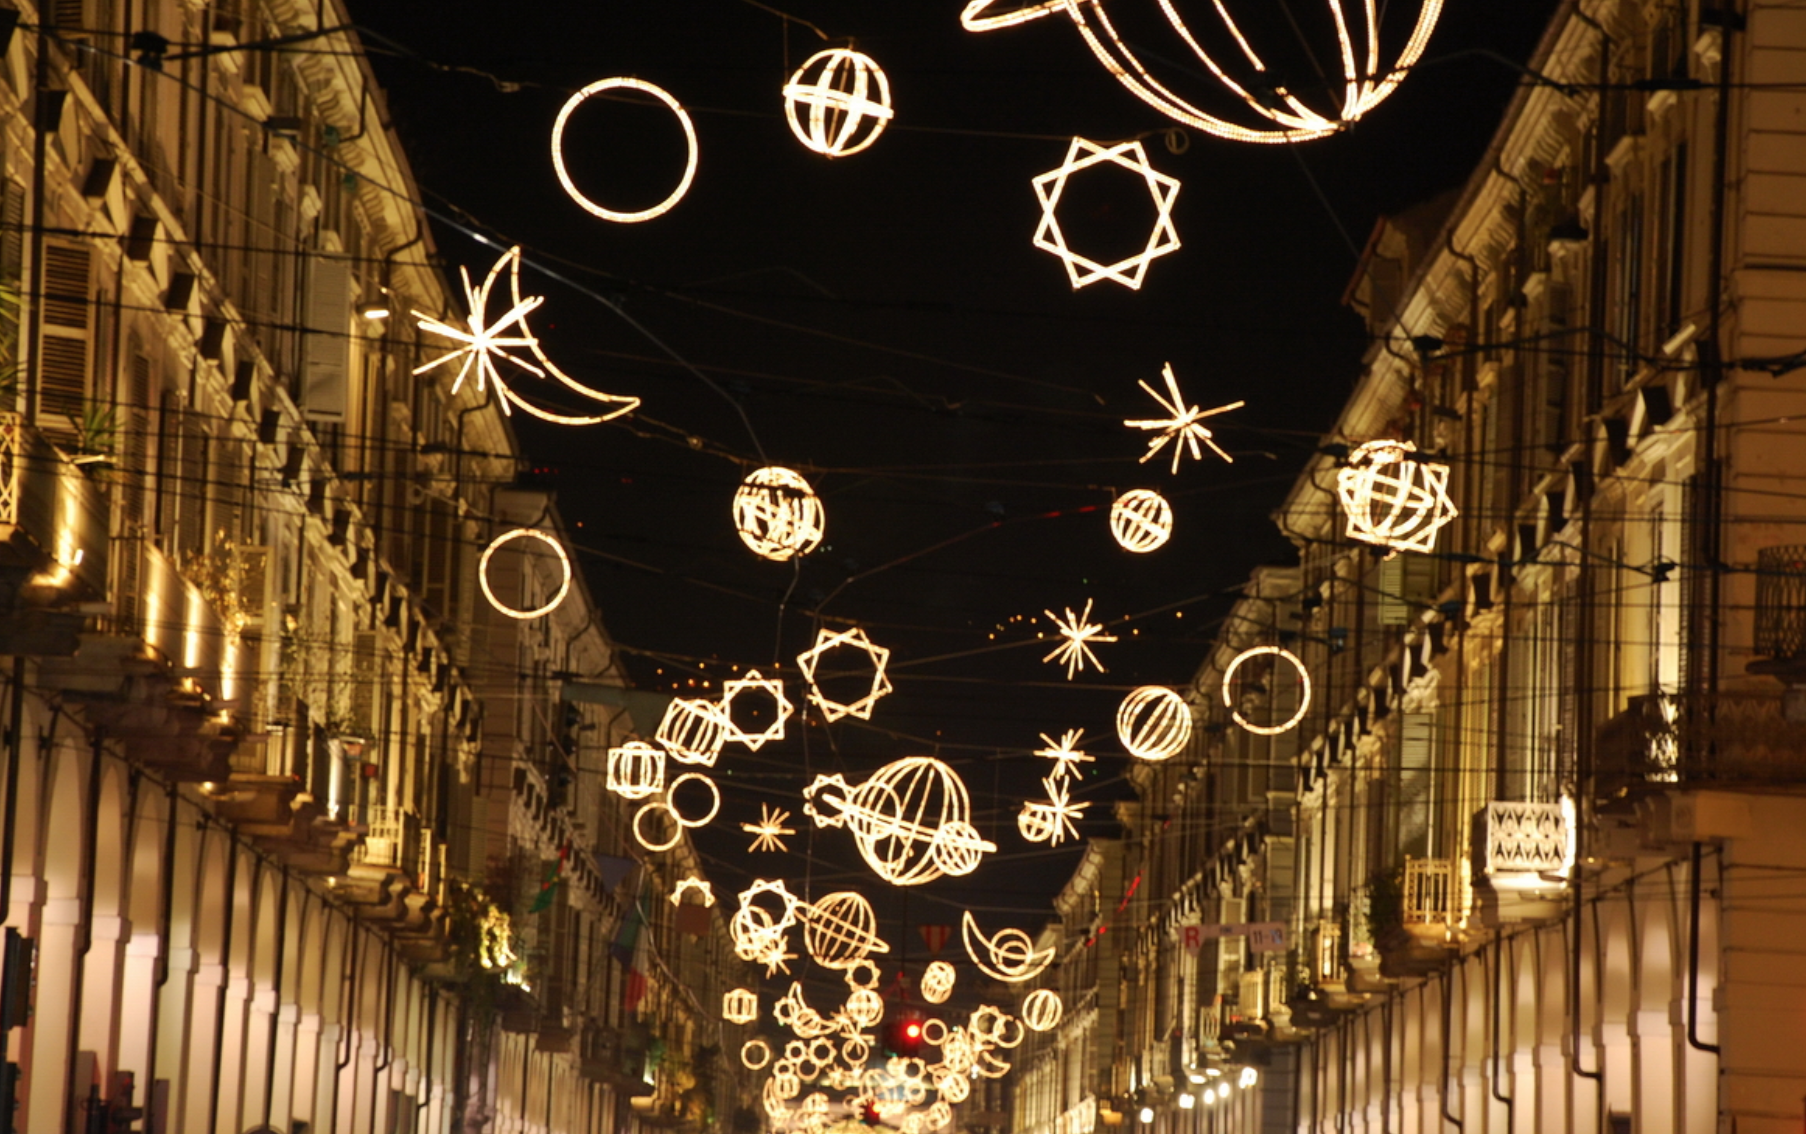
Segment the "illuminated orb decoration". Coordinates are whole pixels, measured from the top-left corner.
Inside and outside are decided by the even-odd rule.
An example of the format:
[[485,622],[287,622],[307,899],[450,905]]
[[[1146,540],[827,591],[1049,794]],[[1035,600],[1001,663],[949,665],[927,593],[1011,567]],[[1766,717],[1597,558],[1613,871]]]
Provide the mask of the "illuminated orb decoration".
[[1007,1048],[1019,1047],[1026,1033],[1021,1021],[994,1005],[982,1005],[971,1013],[968,1025],[970,1032],[982,1044],[993,1044]]
[[[788,973],[787,961],[795,958],[788,951],[787,933],[796,923],[801,901],[789,892],[783,880],[756,880],[750,888],[739,895],[740,905],[730,923],[730,933],[737,957],[748,962],[767,965],[768,975],[781,969]],[[777,903],[776,911],[759,901],[767,896]]]
[[672,905],[680,905],[685,894],[693,891],[701,895],[701,903],[705,908],[714,906],[716,900],[710,882],[691,875],[679,881],[668,896]]
[[870,953],[888,953],[889,947],[877,934],[877,921],[874,909],[868,899],[856,892],[844,891],[830,894],[802,909],[804,943],[813,960],[826,969],[845,970],[866,959]]
[[1037,843],[1044,842],[1056,847],[1067,838],[1078,839],[1077,823],[1090,803],[1070,803],[1070,790],[1064,778],[1054,774],[1042,781],[1050,797],[1045,801],[1026,801],[1018,817],[1018,830],[1026,840]]
[[894,116],[888,79],[874,59],[848,48],[833,48],[818,53],[803,63],[783,89],[786,113],[792,132],[808,149],[831,158],[859,153],[874,143]]
[[[720,711],[725,724],[726,740],[742,744],[750,750],[756,751],[767,742],[784,740],[787,720],[794,714],[794,706],[785,694],[781,680],[763,678],[757,670],[749,670],[744,678],[724,681]],[[773,701],[773,721],[760,733],[747,733],[734,720],[732,715],[733,703],[740,696],[753,691],[766,693]]]
[[915,756],[887,764],[857,788],[850,787],[839,774],[819,776],[805,791],[805,812],[821,827],[848,827],[864,860],[881,877],[896,886],[920,885],[946,875],[967,875],[977,868],[984,854],[996,850],[996,845],[982,838],[970,822],[970,800],[964,783],[950,767],[933,757]]
[[742,1045],[741,1058],[743,1066],[750,1070],[758,1071],[766,1067],[771,1061],[772,1053],[769,1045],[764,1040],[755,1038]]
[[[573,572],[568,555],[556,539],[535,529],[517,528],[496,537],[486,548],[479,561],[478,580],[481,591],[494,609],[508,617],[520,620],[532,620],[545,616],[560,606],[568,594],[573,580]],[[524,538],[537,539],[552,549],[560,565],[561,581],[552,598],[539,607],[528,609],[510,607],[498,599],[489,580],[490,563],[497,551],[512,541]]]
[[1036,750],[1034,755],[1053,761],[1055,766],[1051,774],[1052,779],[1061,780],[1078,776],[1077,764],[1094,761],[1094,758],[1075,748],[1083,735],[1080,729],[1067,729],[1057,743],[1045,733],[1039,735],[1046,747]]
[[1145,686],[1136,689],[1126,696],[1119,707],[1116,724],[1119,741],[1132,756],[1152,762],[1163,761],[1179,753],[1190,739],[1192,724],[1190,708],[1180,696],[1169,689],[1156,686]]
[[938,960],[930,963],[924,972],[920,984],[920,991],[924,1000],[932,1004],[940,1004],[945,1002],[951,994],[955,986],[957,974],[953,966],[947,962]]
[[781,562],[809,553],[820,543],[825,531],[825,512],[821,501],[807,481],[792,469],[772,466],[756,470],[746,477],[736,492],[733,503],[733,515],[737,531],[748,548],[761,557]]
[[[1239,654],[1225,670],[1222,683],[1222,694],[1225,707],[1229,708],[1236,723],[1245,730],[1256,735],[1271,736],[1282,734],[1294,728],[1302,721],[1310,706],[1312,690],[1310,677],[1302,661],[1289,651],[1277,646],[1261,646],[1248,649]],[[1257,725],[1244,718],[1232,694],[1232,683],[1240,668],[1251,659],[1268,655],[1287,661],[1295,668],[1300,684],[1299,702],[1293,714],[1282,723],[1270,725]]]
[[[1106,146],[1074,136],[1063,165],[1031,180],[1043,213],[1032,244],[1058,257],[1064,264],[1074,290],[1107,279],[1138,291],[1152,261],[1181,247],[1170,213],[1181,185],[1177,179],[1153,170],[1141,141],[1128,141]],[[1157,211],[1154,225],[1143,251],[1107,265],[1072,251],[1056,216],[1067,181],[1075,174],[1101,164],[1112,164],[1143,177]]]
[[767,804],[761,804],[762,817],[759,823],[740,823],[742,830],[756,837],[749,849],[749,853],[787,851],[787,847],[781,836],[792,836],[796,834],[795,830],[782,825],[791,817],[788,811],[773,808]]
[[968,910],[962,916],[962,937],[967,951],[976,966],[987,975],[1006,983],[1016,983],[1033,978],[1046,968],[1055,955],[1052,947],[1036,953],[1032,940],[1026,932],[1015,928],[1006,928],[987,940]]
[[678,699],[672,701],[662,718],[654,739],[664,747],[672,759],[681,763],[710,766],[716,763],[726,739],[727,723],[718,704],[705,699]]
[[[798,665],[810,688],[809,699],[821,709],[826,720],[831,722],[847,716],[869,720],[876,702],[893,690],[885,671],[890,654],[889,649],[872,643],[861,628],[854,627],[843,631],[819,630],[814,647],[797,657]],[[871,684],[865,694],[851,702],[842,703],[827,696],[817,681],[817,672],[826,656],[843,647],[864,653],[872,666]]]
[[730,1023],[745,1024],[755,1021],[759,1014],[758,996],[755,992],[742,988],[737,988],[724,994],[723,999],[722,1018]]
[[[814,1039],[825,1035],[834,1030],[835,1024],[806,1003],[800,983],[794,981],[789,990],[773,1004],[772,1015],[779,1024],[788,1028],[801,1039]],[[794,1049],[787,1045],[786,1058],[802,1059],[807,1057],[807,1049],[797,1044]]]
[[[651,220],[666,213],[682,199],[689,189],[696,172],[699,154],[696,134],[690,116],[670,93],[651,83],[628,77],[610,77],[593,82],[574,94],[562,107],[555,121],[551,138],[551,149],[555,172],[564,189],[578,205],[593,215],[615,223],[636,223]],[[637,91],[650,96],[670,109],[682,127],[688,147],[686,166],[676,189],[665,199],[646,209],[634,211],[611,210],[590,199],[578,189],[568,171],[564,156],[564,136],[570,117],[588,98],[607,91]]]
[[1154,551],[1167,543],[1172,533],[1174,514],[1170,503],[1158,492],[1146,489],[1136,489],[1125,493],[1113,502],[1110,515],[1111,532],[1120,546],[1133,553],[1146,553]]
[[[706,826],[717,814],[721,805],[720,790],[713,780],[701,773],[685,773],[670,781],[662,796],[643,804],[635,815],[632,825],[636,839],[648,850],[659,852],[670,850],[681,840],[683,830]],[[701,817],[686,816],[676,807],[675,798],[678,789],[690,782],[700,783],[709,789],[711,799],[710,806]],[[670,837],[663,839],[648,837],[643,822],[648,816],[663,812],[672,823]]]
[[1117,636],[1103,634],[1103,624],[1089,622],[1093,603],[1088,599],[1084,612],[1076,617],[1068,606],[1063,619],[1049,610],[1043,612],[1053,623],[1063,641],[1051,652],[1043,658],[1043,662],[1060,662],[1065,664],[1069,681],[1089,663],[1100,672],[1107,672],[1091,649],[1091,643],[1118,642]]
[[1063,1016],[1063,1003],[1058,993],[1048,989],[1039,989],[1030,993],[1023,1003],[1021,1019],[1024,1025],[1032,1031],[1045,1032],[1057,1026]]
[[936,1083],[942,1100],[956,1105],[969,1097],[971,1087],[970,1080],[963,1075],[945,1074],[937,1078]]
[[1409,441],[1377,440],[1363,444],[1347,457],[1347,465],[1338,472],[1337,490],[1347,521],[1347,537],[1397,550],[1428,553],[1434,550],[1438,531],[1459,516],[1447,492],[1449,466],[1417,459],[1415,445]]
[[1226,462],[1233,463],[1233,457],[1215,443],[1212,431],[1202,424],[1202,420],[1243,407],[1246,403],[1240,400],[1206,411],[1185,402],[1178,387],[1171,365],[1167,364],[1163,371],[1167,392],[1165,397],[1142,379],[1137,382],[1171,416],[1157,419],[1131,419],[1123,421],[1126,427],[1156,432],[1140,463],[1153,459],[1170,441],[1173,445],[1170,473],[1177,474],[1183,456],[1188,450],[1193,460],[1202,460],[1202,446],[1207,446]]
[[1242,104],[1241,123],[1206,111],[1153,76],[1137,51],[1122,38],[1107,12],[1107,0],[970,0],[962,12],[962,26],[975,33],[1013,26],[1061,11],[1071,18],[1088,47],[1112,76],[1136,97],[1173,120],[1230,141],[1270,144],[1300,142],[1329,136],[1358,121],[1388,97],[1422,56],[1442,10],[1444,0],[1420,0],[1410,31],[1393,55],[1382,41],[1382,4],[1327,0],[1338,42],[1306,43],[1313,55],[1339,61],[1341,72],[1323,75],[1322,89],[1339,95],[1340,105],[1328,111],[1316,109],[1274,76],[1260,43],[1246,33],[1226,2],[1213,4],[1224,34],[1212,40],[1195,34],[1169,0],[1159,5],[1174,30],[1198,63],[1163,61],[1168,67],[1211,74],[1227,94]]
[[648,798],[663,791],[665,776],[665,754],[662,750],[642,741],[630,741],[621,746],[609,749],[607,755],[606,788],[629,800]]
[[884,1012],[884,1000],[874,989],[858,989],[851,992],[845,1004],[845,1010],[849,1019],[859,1027],[872,1027],[882,1020]]

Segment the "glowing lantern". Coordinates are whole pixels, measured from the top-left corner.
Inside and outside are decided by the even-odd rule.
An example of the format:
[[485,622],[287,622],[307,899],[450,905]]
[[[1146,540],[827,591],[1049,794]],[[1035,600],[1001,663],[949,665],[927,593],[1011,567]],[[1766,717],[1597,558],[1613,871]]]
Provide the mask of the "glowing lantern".
[[1170,503],[1156,491],[1135,488],[1113,501],[1110,516],[1112,534],[1121,547],[1133,553],[1148,553],[1166,544],[1172,533],[1174,513]]
[[869,954],[888,952],[888,946],[877,934],[877,919],[870,901],[855,891],[831,893],[805,909],[803,921],[805,945],[815,962],[825,968],[840,970],[847,969],[866,959]]
[[795,72],[783,90],[787,118],[794,135],[811,150],[832,158],[858,153],[875,142],[894,115],[887,76],[869,56],[847,48],[835,48],[816,53]]
[[848,827],[865,862],[886,881],[898,886],[918,885],[945,875],[967,875],[977,868],[984,854],[996,850],[996,845],[982,838],[971,823],[969,793],[957,773],[937,758],[917,756],[889,763],[857,788],[850,787],[839,774],[820,776],[805,790],[805,812],[821,827]]
[[[1311,679],[1302,661],[1289,651],[1276,646],[1261,646],[1245,650],[1234,659],[1224,672],[1222,683],[1222,694],[1225,707],[1229,708],[1236,723],[1245,730],[1256,735],[1272,736],[1282,734],[1297,726],[1303,719],[1311,704]],[[1253,658],[1269,655],[1289,662],[1297,673],[1301,688],[1298,705],[1290,718],[1276,725],[1256,725],[1244,718],[1232,695],[1232,683],[1242,665]]]
[[920,991],[925,1001],[932,1004],[944,1003],[952,993],[956,980],[956,971],[950,963],[936,960],[930,963],[924,972],[920,985]]
[[[1033,178],[1032,183],[1042,209],[1042,217],[1032,244],[1053,254],[1063,262],[1074,290],[1101,280],[1109,279],[1137,291],[1153,259],[1177,250],[1181,246],[1170,214],[1181,184],[1177,179],[1153,170],[1141,141],[1129,141],[1106,146],[1074,136],[1064,163],[1058,168]],[[1067,182],[1074,174],[1100,164],[1115,165],[1143,177],[1156,209],[1156,221],[1143,251],[1107,265],[1072,251],[1058,222],[1057,210]]]
[[627,799],[644,799],[663,791],[665,772],[665,755],[663,751],[642,741],[630,741],[622,746],[610,749],[607,754],[606,788]]
[[825,519],[822,503],[806,480],[793,470],[774,466],[756,470],[747,476],[736,493],[733,504],[734,521],[741,539],[753,551],[762,557],[781,562],[813,550],[823,538]]
[[682,763],[713,766],[718,758],[726,738],[727,723],[718,704],[704,699],[674,699],[665,712],[654,737],[666,750],[672,759]]
[[724,994],[722,1013],[723,1019],[736,1024],[746,1024],[755,1021],[759,1013],[757,994],[747,989],[734,989]]
[[1026,1027],[1037,1032],[1046,1032],[1057,1026],[1063,1015],[1063,1004],[1058,994],[1050,989],[1040,989],[1033,992],[1024,1000],[1021,1018]]
[[1163,687],[1145,686],[1132,691],[1119,706],[1116,725],[1119,740],[1131,755],[1152,762],[1162,761],[1178,754],[1189,740],[1192,722],[1190,708],[1176,693]]
[[1449,466],[1417,459],[1415,445],[1408,441],[1378,440],[1367,442],[1352,452],[1337,478],[1338,495],[1347,519],[1347,535],[1354,539],[1399,550],[1429,553],[1434,550],[1437,532],[1459,515],[1447,492]]
[[[480,588],[485,597],[498,612],[518,620],[533,620],[550,613],[560,605],[568,594],[573,580],[572,568],[568,556],[558,541],[542,532],[528,528],[517,528],[498,536],[488,545],[479,561],[478,580]],[[525,538],[537,539],[552,549],[561,567],[561,581],[551,599],[538,608],[524,609],[510,607],[498,599],[491,586],[489,579],[490,563],[496,552],[512,541]]]
[[[572,199],[588,212],[605,220],[618,223],[635,223],[654,219],[668,211],[688,192],[698,166],[698,144],[693,124],[686,111],[670,93],[655,85],[635,78],[612,77],[596,81],[582,88],[563,105],[555,121],[551,139],[552,158],[558,179]],[[611,210],[591,200],[577,188],[566,167],[563,140],[570,116],[591,96],[610,90],[631,90],[646,94],[668,107],[680,123],[688,146],[686,166],[677,188],[665,199],[646,209],[635,211]]]

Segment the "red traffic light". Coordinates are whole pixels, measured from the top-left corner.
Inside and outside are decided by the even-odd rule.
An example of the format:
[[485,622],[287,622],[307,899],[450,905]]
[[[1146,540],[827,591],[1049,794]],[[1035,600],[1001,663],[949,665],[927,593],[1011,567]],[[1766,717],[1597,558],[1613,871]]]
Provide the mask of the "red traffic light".
[[914,1021],[910,1021],[905,1024],[904,1031],[905,1037],[910,1040],[915,1040],[920,1038],[922,1032],[922,1028],[920,1024]]

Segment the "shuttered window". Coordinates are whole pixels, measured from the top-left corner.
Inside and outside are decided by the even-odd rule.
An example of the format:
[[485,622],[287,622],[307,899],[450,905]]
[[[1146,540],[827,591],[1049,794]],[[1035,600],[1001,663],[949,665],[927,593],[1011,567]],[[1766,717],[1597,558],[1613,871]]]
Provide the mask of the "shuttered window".
[[91,251],[82,245],[48,243],[44,249],[43,335],[39,371],[39,405],[41,412],[67,415],[72,421],[80,421],[86,399],[93,312],[91,289]]

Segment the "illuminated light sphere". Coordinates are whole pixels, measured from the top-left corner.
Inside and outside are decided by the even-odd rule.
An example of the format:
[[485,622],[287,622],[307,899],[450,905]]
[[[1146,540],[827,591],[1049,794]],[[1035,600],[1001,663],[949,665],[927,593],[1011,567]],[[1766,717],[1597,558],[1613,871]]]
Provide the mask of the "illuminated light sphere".
[[755,1071],[765,1068],[771,1062],[772,1054],[769,1044],[762,1039],[755,1038],[743,1044],[741,1051],[742,1066]]
[[660,749],[642,741],[630,741],[621,746],[609,749],[607,755],[606,786],[609,790],[629,800],[648,798],[663,791],[665,778],[665,753]]
[[920,984],[920,991],[924,1000],[931,1004],[940,1004],[945,1002],[951,994],[955,985],[957,974],[953,966],[945,961],[936,960],[929,964],[923,974]]
[[678,699],[672,701],[662,718],[654,739],[664,747],[672,759],[681,763],[712,766],[716,763],[727,737],[727,723],[718,704],[705,699]]
[[1146,686],[1136,689],[1126,696],[1119,707],[1116,724],[1119,741],[1132,756],[1152,762],[1162,761],[1180,753],[1189,740],[1192,726],[1191,709],[1179,695],[1164,687]]
[[[1051,253],[1063,262],[1075,290],[1104,279],[1138,291],[1153,260],[1179,249],[1180,243],[1171,214],[1181,182],[1152,168],[1141,141],[1128,141],[1106,146],[1074,136],[1063,165],[1031,180],[1043,213],[1033,240],[1033,245]],[[1072,250],[1060,225],[1057,212],[1067,182],[1073,175],[1102,164],[1115,165],[1143,177],[1157,213],[1154,225],[1142,251],[1107,265]]]
[[872,1027],[882,1019],[884,1011],[884,1001],[875,989],[856,989],[850,993],[845,1004],[845,1010],[849,1018],[859,1027]]
[[877,934],[877,919],[870,901],[852,890],[828,895],[803,909],[803,932],[805,946],[816,963],[827,969],[844,970],[862,962],[872,953],[887,953],[890,947]]
[[[861,628],[854,627],[843,631],[819,630],[814,647],[797,657],[798,666],[810,688],[809,699],[821,709],[826,720],[830,722],[849,716],[869,720],[876,702],[893,690],[886,673],[890,649],[872,643]],[[865,654],[872,667],[871,683],[865,693],[851,702],[843,703],[827,696],[817,678],[817,672],[826,657],[842,647]]]
[[995,979],[1008,983],[1018,983],[1032,978],[1045,969],[1052,960],[1055,952],[1052,947],[1036,952],[1033,941],[1025,931],[1009,927],[986,939],[969,910],[962,916],[962,936],[968,955],[979,969]]
[[1026,1027],[1037,1032],[1046,1032],[1057,1026],[1063,1016],[1063,1003],[1059,995],[1051,989],[1039,989],[1030,993],[1023,1003],[1021,1019]]
[[1030,842],[1046,842],[1055,847],[1067,838],[1078,839],[1077,823],[1091,804],[1070,802],[1070,788],[1066,779],[1057,773],[1043,779],[1043,785],[1050,797],[1045,801],[1026,801],[1018,817],[1018,828],[1023,837]]
[[1338,472],[1337,490],[1347,521],[1347,537],[1396,550],[1432,553],[1438,531],[1459,516],[1446,488],[1450,472],[1448,465],[1415,458],[1416,446],[1409,441],[1379,440],[1366,442],[1349,455],[1346,466]]
[[[719,708],[725,724],[725,740],[742,744],[755,752],[766,743],[785,739],[787,721],[794,713],[794,706],[785,694],[782,682],[776,679],[763,678],[757,670],[749,670],[744,678],[726,680],[722,685],[723,695]],[[774,706],[773,719],[760,733],[747,733],[734,721],[732,711],[735,700],[744,694],[755,691],[764,693],[771,697]]]
[[[573,200],[591,214],[614,223],[636,223],[651,220],[666,213],[682,199],[689,189],[697,169],[699,152],[696,133],[689,115],[671,93],[651,83],[631,77],[611,77],[592,82],[573,95],[562,107],[554,123],[551,140],[552,159],[558,179]],[[670,109],[682,127],[688,147],[686,165],[678,186],[667,198],[648,208],[635,211],[612,210],[590,199],[578,189],[568,171],[564,156],[564,134],[571,116],[585,101],[595,95],[612,90],[637,91],[650,96]]]
[[[517,528],[496,537],[486,548],[479,561],[478,582],[484,596],[498,612],[518,620],[532,620],[545,616],[560,606],[568,594],[573,580],[573,573],[569,557],[558,541],[545,533],[529,528]],[[489,580],[490,563],[496,552],[512,541],[525,538],[537,539],[552,549],[560,565],[561,581],[552,598],[538,608],[526,609],[510,607],[497,597]]]
[[[1176,5],[1166,0],[1159,5],[1176,36],[1192,53],[1195,61],[1158,60],[1163,67],[1213,76],[1229,99],[1240,102],[1240,122],[1207,111],[1154,76],[1141,56],[1148,49],[1128,45],[1111,20],[1106,0],[969,0],[960,17],[967,31],[981,32],[1010,27],[1062,11],[1071,18],[1088,48],[1126,90],[1167,117],[1228,141],[1265,144],[1291,143],[1326,137],[1354,124],[1387,98],[1421,57],[1442,11],[1443,0],[1422,0],[1395,53],[1386,46],[1380,17],[1387,7],[1368,0],[1327,0],[1337,40],[1305,44],[1315,57],[1338,60],[1340,73],[1324,74],[1322,85],[1340,104],[1323,110],[1308,104],[1304,94],[1279,83],[1256,85],[1259,79],[1274,74],[1264,53],[1272,47],[1246,32],[1228,2],[1213,4],[1222,37],[1202,38],[1186,24]],[[1233,50],[1208,45],[1234,43]]]
[[796,71],[783,89],[786,113],[792,132],[808,149],[831,158],[856,154],[874,143],[894,116],[888,79],[874,59],[848,48],[832,48],[813,55]]
[[[1245,730],[1256,735],[1271,736],[1282,734],[1294,728],[1302,721],[1310,706],[1312,691],[1311,679],[1302,661],[1289,651],[1277,646],[1261,646],[1248,649],[1239,654],[1225,670],[1222,683],[1222,694],[1225,707],[1229,708],[1234,721]],[[1273,725],[1257,725],[1244,718],[1232,694],[1232,683],[1241,666],[1252,658],[1268,655],[1288,662],[1295,668],[1301,687],[1298,705],[1293,714],[1284,722]]]
[[1143,1106],[1138,1113],[1138,1119],[1143,1124],[1151,1124],[1154,1119],[1154,1113],[1151,1107]]
[[792,469],[773,466],[756,470],[746,477],[736,492],[733,503],[734,521],[741,539],[753,552],[765,558],[781,562],[812,551],[824,537],[825,512],[821,501],[807,481]]
[[953,769],[933,757],[915,756],[883,766],[859,787],[852,787],[838,774],[819,776],[805,791],[805,812],[821,827],[848,827],[864,860],[879,876],[896,886],[918,885],[948,875],[969,875],[996,845],[982,838],[970,822],[970,799],[964,783]]
[[971,1087],[970,1080],[961,1075],[948,1074],[937,1079],[937,1087],[943,1100],[955,1104],[965,1101],[969,1096]]
[[745,1024],[755,1021],[759,1014],[758,998],[756,993],[743,988],[737,988],[724,994],[723,999],[722,1018],[730,1023]]
[[1147,489],[1135,489],[1123,494],[1111,506],[1110,521],[1112,534],[1120,546],[1133,553],[1148,553],[1166,544],[1172,535],[1174,514],[1170,503],[1158,492]]

